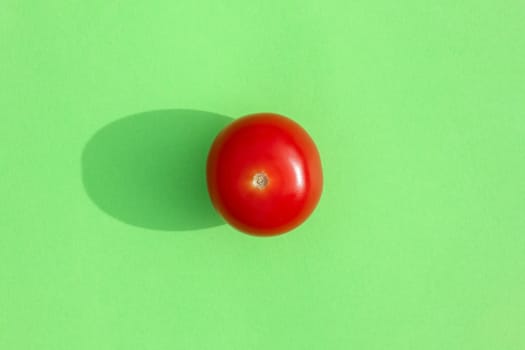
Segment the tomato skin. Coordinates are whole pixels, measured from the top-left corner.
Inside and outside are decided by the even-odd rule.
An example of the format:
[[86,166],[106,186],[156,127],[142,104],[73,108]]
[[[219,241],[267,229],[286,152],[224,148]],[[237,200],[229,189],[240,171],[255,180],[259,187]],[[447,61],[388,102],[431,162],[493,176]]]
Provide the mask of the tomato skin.
[[210,149],[207,162],[207,183],[211,201],[216,209],[230,225],[245,233],[261,236],[270,236],[284,233],[300,225],[314,210],[321,196],[323,181],[321,162],[317,148],[307,132],[297,123],[281,115],[270,113],[258,113],[239,118],[223,129],[215,139]]

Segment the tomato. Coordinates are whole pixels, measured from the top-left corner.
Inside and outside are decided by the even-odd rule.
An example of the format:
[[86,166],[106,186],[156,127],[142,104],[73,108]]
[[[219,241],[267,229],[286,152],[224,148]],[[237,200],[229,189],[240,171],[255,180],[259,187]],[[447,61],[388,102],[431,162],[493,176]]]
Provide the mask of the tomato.
[[316,146],[310,136],[299,124],[281,115],[268,113],[258,113],[239,118],[224,128],[215,139],[209,152],[207,163],[207,183],[209,195],[215,208],[229,224],[243,232],[260,236],[271,236],[289,231],[301,224],[314,210],[321,196],[323,179],[320,156]]

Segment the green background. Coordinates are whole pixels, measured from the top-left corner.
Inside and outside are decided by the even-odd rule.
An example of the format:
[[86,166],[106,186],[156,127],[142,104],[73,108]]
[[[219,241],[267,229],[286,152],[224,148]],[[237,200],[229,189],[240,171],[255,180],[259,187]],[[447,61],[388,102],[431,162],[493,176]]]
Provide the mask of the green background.
[[[273,1],[5,1],[0,1],[0,349],[519,349],[525,349],[525,4],[521,1]],[[185,231],[166,222],[163,230],[130,224],[97,205],[83,178],[83,155],[90,140],[111,123],[142,112],[143,117],[164,109],[191,109],[233,117],[269,110],[291,116],[308,130],[320,148],[325,174],[325,191],[316,212],[304,225],[287,235],[263,239],[242,234],[207,217],[206,228],[194,229],[189,221]],[[149,157],[161,165],[171,161],[180,172],[203,164],[200,156],[178,157],[208,128],[174,129],[174,142],[187,135],[174,151],[173,159]],[[127,138],[123,144],[155,146],[156,132]],[[123,140],[107,138],[106,151]],[[209,206],[192,203],[209,215]],[[141,181],[156,174],[150,170]]]

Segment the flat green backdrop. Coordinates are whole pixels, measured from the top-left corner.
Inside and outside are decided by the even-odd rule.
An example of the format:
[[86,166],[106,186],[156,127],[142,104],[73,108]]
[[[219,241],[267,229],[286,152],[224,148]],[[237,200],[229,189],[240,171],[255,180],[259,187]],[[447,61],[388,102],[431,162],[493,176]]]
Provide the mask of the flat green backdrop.
[[[0,1],[0,350],[95,349],[448,349],[525,349],[525,4],[522,0],[440,1],[323,1],[319,0],[211,1],[5,1]],[[230,119],[261,110],[282,113],[295,119],[309,131],[321,151],[325,175],[325,190],[317,210],[303,226],[286,235],[264,240],[244,235],[222,224],[209,207],[203,188],[203,158],[213,134]]]

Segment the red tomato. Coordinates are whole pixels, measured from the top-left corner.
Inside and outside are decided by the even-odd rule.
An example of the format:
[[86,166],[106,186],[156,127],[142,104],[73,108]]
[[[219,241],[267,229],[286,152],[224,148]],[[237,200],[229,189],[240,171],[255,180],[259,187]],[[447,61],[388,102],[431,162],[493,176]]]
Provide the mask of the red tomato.
[[207,161],[207,184],[211,200],[214,206],[227,222],[239,230],[253,235],[268,236],[284,233],[298,226],[312,213],[321,196],[323,180],[320,157],[314,142],[303,128],[295,122],[281,115],[266,113],[260,113],[246,116],[238,119],[221,131],[212,144]]

